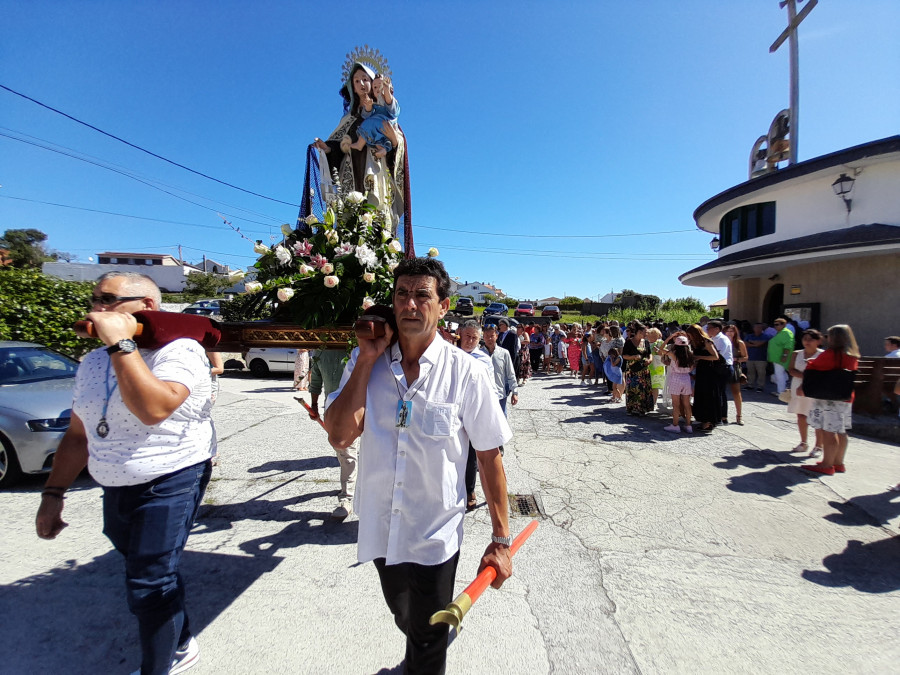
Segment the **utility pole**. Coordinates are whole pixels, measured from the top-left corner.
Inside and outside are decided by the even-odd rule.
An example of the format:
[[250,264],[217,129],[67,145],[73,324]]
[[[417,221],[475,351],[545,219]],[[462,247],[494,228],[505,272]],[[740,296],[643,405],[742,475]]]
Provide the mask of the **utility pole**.
[[179,265],[183,266],[182,250],[182,246],[178,243],[178,259]]
[[789,104],[790,118],[789,123],[790,143],[788,164],[791,165],[797,162],[798,155],[799,121],[799,54],[797,29],[800,24],[817,4],[819,0],[808,0],[807,4],[798,14],[796,10],[797,0],[782,0],[778,3],[781,8],[788,7],[788,25],[775,41],[769,48],[770,53],[774,53],[785,41],[789,40],[790,81]]

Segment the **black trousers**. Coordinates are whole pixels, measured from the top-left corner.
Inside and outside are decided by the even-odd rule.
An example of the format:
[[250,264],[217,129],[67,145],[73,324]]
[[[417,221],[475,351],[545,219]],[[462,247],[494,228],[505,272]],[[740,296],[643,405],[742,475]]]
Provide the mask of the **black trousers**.
[[459,551],[446,562],[432,566],[409,563],[387,565],[384,557],[373,560],[379,575],[385,600],[394,617],[395,623],[407,637],[404,673],[411,675],[444,675],[448,642],[448,626],[442,623],[433,626],[428,623],[432,614],[445,608],[453,598],[454,585],[459,556]]

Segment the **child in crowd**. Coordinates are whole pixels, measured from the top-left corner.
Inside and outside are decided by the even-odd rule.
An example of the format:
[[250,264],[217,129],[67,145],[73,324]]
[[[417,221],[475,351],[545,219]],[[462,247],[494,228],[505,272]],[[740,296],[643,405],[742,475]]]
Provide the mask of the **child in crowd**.
[[590,381],[594,371],[590,334],[588,333],[583,336],[581,340],[580,362],[581,366],[581,384],[584,385],[586,377]]
[[612,383],[613,391],[611,402],[616,403],[621,401],[624,394],[624,381],[622,371],[622,359],[618,348],[611,348],[604,364],[604,371],[608,380]]
[[822,453],[824,433],[821,429],[815,429],[815,445],[810,451],[807,443],[808,431],[807,418],[812,407],[813,399],[805,396],[799,396],[796,391],[802,386],[803,376],[808,361],[814,358],[823,351],[820,347],[823,336],[818,330],[810,329],[803,332],[801,340],[803,348],[794,352],[789,363],[788,372],[792,377],[791,386],[791,399],[788,405],[788,412],[797,414],[797,424],[801,442],[791,451],[807,453],[811,457],[817,457]]
[[581,334],[577,327],[573,327],[566,340],[567,348],[567,353],[571,370],[573,377],[577,376],[580,371],[581,345]]
[[665,353],[671,360],[667,376],[668,391],[671,396],[673,408],[673,424],[665,427],[665,431],[676,433],[681,433],[680,419],[683,415],[685,422],[685,429],[686,433],[692,433],[691,419],[692,415],[691,400],[692,389],[690,375],[695,363],[694,356],[687,336],[683,334],[674,336],[673,344],[666,348]]

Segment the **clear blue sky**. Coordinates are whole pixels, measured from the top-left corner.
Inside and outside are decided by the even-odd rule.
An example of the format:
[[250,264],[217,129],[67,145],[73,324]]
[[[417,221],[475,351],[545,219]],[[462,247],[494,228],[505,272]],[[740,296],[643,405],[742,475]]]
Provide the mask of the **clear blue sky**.
[[[788,102],[788,45],[771,55],[767,49],[788,22],[777,0],[529,2],[199,2],[43,1],[0,0],[0,83],[182,164],[258,193],[299,204],[306,144],[331,132],[341,115],[340,72],[346,53],[363,42],[380,49],[390,61],[409,149],[416,250],[437,246],[451,276],[493,283],[514,297],[593,296],[626,288],[667,298],[691,295],[712,303],[726,291],[680,286],[677,275],[712,258],[708,234],[696,231],[691,212],[705,199],[746,179],[750,146]],[[219,211],[254,238],[278,237],[279,224],[296,220],[297,208],[247,195],[173,167],[0,89],[0,229],[37,228],[49,234],[48,246],[85,260],[103,250],[175,253],[180,243],[189,262],[208,256],[234,266],[249,266],[255,259],[247,243],[222,224]],[[821,0],[800,28],[800,160],[898,133],[900,118],[900,1]],[[131,174],[200,205],[193,204],[108,169],[5,137],[9,135],[63,150]],[[138,219],[36,203],[46,202],[142,217]]]

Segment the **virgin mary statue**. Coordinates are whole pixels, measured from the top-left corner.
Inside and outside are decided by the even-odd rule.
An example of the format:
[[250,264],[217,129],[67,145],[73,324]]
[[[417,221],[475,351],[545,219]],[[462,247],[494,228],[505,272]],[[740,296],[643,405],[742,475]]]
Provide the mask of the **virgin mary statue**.
[[406,138],[397,121],[399,106],[393,96],[391,73],[386,60],[378,51],[366,47],[356,47],[347,57],[342,74],[343,83],[339,93],[343,100],[343,116],[334,131],[324,140],[317,138],[308,147],[304,187],[297,227],[301,232],[311,232],[307,217],[312,215],[321,221],[329,200],[352,191],[363,193],[370,202],[383,212],[394,236],[402,242],[407,257],[415,256],[412,229],[408,159]]

